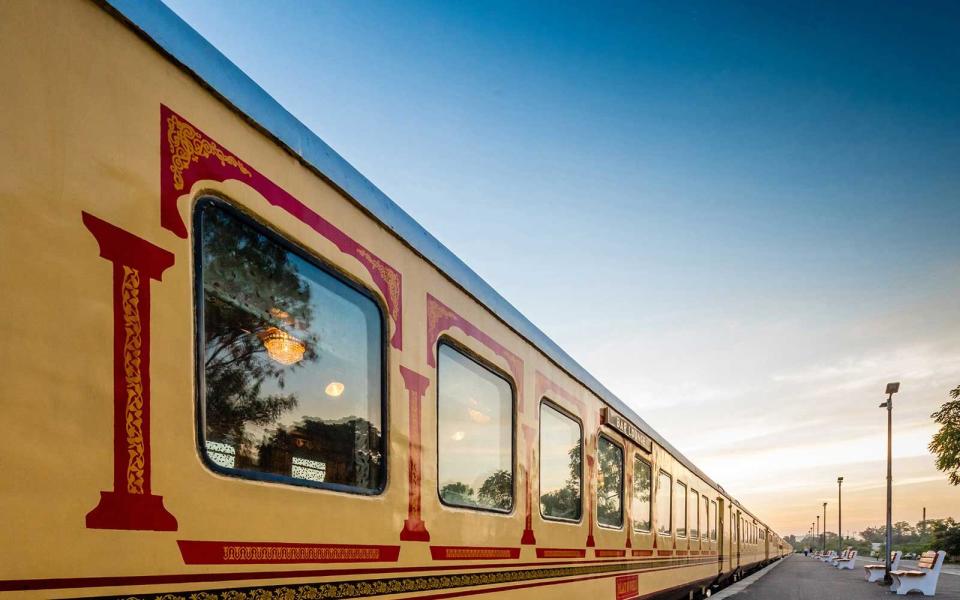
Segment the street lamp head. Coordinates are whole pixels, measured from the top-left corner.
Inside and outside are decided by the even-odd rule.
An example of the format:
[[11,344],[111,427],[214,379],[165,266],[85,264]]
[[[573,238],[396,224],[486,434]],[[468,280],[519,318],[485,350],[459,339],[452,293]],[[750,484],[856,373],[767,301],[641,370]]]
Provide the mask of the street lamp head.
[[838,484],[842,484],[844,478],[841,476],[837,478]]
[[898,393],[899,388],[900,384],[899,382],[891,382],[886,385],[885,394],[891,394]]

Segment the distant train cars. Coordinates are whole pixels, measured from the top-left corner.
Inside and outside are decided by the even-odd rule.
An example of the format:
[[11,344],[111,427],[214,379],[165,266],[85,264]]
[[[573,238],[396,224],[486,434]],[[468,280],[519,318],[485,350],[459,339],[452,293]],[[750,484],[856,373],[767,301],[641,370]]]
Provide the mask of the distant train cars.
[[441,598],[494,595],[516,598],[609,598],[688,597],[782,556],[792,550],[776,534],[694,466],[399,209],[159,2],[125,0],[44,2],[13,1],[0,4],[4,82],[1,219],[4,372],[0,597],[247,598]]

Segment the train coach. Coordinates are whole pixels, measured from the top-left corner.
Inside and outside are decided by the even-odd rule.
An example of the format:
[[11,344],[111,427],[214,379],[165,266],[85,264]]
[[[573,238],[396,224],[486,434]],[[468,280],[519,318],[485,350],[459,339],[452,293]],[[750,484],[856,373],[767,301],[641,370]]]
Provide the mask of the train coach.
[[0,597],[203,599],[438,598],[499,596],[513,598],[689,598],[789,553],[780,537],[667,442],[415,222],[160,2],[140,0],[36,2],[0,2],[0,103],[0,281],[2,285],[4,394],[0,462]]

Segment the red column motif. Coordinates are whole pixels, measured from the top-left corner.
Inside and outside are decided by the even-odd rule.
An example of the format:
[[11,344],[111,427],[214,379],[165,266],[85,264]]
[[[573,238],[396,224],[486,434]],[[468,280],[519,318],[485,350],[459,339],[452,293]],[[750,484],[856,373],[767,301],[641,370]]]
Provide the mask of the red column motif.
[[400,534],[400,540],[407,541],[430,542],[430,535],[421,516],[422,454],[421,419],[422,411],[422,399],[426,392],[429,382],[428,378],[400,365],[400,371],[404,381],[404,385],[408,392],[409,410],[409,429],[408,466],[409,476],[408,507],[408,517]]
[[112,491],[101,491],[100,503],[85,517],[87,528],[173,531],[177,529],[177,520],[164,508],[162,497],[151,494],[150,416],[150,279],[160,280],[163,272],[175,263],[173,254],[85,212],[81,216],[84,224],[97,240],[101,257],[113,263],[114,353],[114,486]]
[[527,466],[525,470],[526,498],[526,507],[525,528],[522,535],[521,541],[521,545],[535,545],[536,541],[532,526],[532,467],[534,463],[534,447],[536,432],[534,428],[528,425],[523,425],[522,428],[526,445],[527,461]]
[[587,485],[585,486],[587,494],[588,518],[588,536],[586,542],[586,547],[595,547],[594,528],[594,510],[595,494],[592,489],[594,466],[594,458],[588,451],[586,456],[587,462]]

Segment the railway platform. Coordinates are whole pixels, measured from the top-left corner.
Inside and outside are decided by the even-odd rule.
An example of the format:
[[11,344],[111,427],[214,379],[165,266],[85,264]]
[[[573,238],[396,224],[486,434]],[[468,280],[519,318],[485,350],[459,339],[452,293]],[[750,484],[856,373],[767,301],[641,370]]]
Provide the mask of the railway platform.
[[[862,566],[858,563],[858,569],[840,571],[812,558],[794,554],[785,558],[783,563],[774,568],[743,590],[731,596],[735,600],[866,600],[883,599],[890,600],[899,597],[883,586],[865,582]],[[943,571],[940,577],[935,598],[960,600],[960,575]],[[917,592],[912,592],[907,597],[925,597]]]

